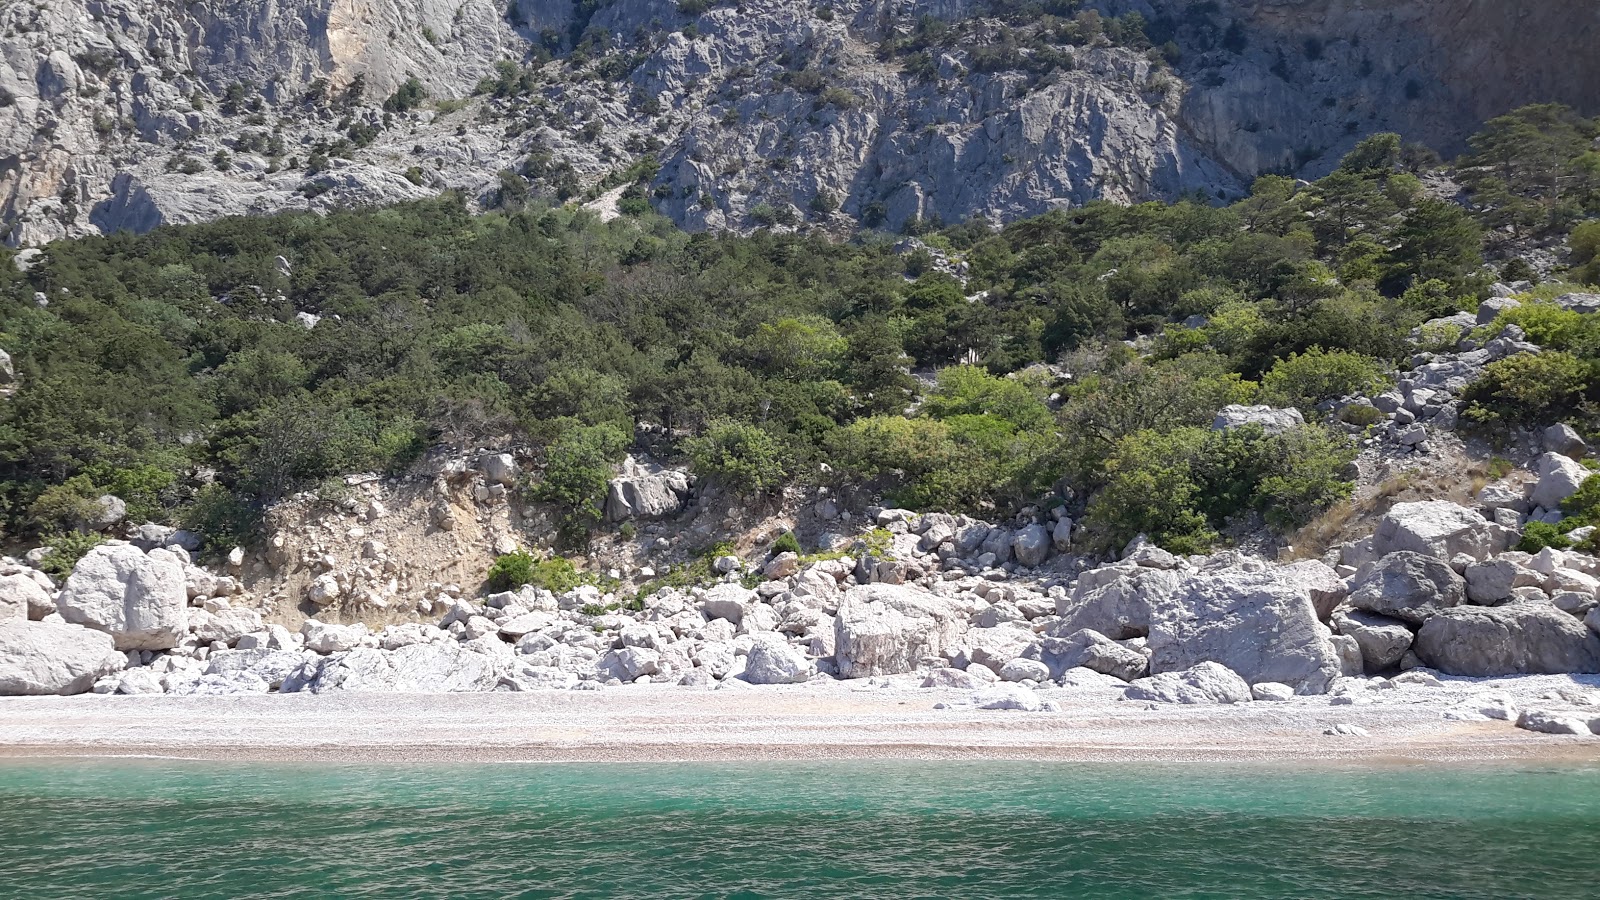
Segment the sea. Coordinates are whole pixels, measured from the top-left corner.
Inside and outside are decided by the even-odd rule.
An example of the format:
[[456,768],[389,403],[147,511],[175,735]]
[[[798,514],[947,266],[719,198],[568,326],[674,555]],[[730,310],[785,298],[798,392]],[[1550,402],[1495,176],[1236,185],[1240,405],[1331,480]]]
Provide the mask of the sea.
[[0,896],[23,898],[459,897],[476,898],[1440,898],[1600,898],[1600,763],[1297,765],[861,761],[815,762],[314,764],[118,759],[0,760]]

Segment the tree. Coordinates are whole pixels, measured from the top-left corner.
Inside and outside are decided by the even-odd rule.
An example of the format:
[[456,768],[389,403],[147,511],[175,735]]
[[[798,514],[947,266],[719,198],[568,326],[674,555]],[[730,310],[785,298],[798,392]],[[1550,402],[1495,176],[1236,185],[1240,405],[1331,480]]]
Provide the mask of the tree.
[[789,476],[789,453],[780,440],[769,431],[750,424],[724,421],[714,423],[702,434],[686,442],[684,448],[696,472],[717,479],[738,494],[747,496],[771,493],[782,485]]

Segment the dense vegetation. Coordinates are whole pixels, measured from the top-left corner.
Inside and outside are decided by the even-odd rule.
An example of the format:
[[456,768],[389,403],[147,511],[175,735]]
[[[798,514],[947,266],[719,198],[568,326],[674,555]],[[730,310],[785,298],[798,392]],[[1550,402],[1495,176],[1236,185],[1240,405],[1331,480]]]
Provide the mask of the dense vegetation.
[[[13,357],[20,389],[0,406],[0,516],[13,539],[68,531],[92,518],[92,500],[107,492],[127,500],[131,518],[183,521],[220,543],[238,539],[262,506],[350,470],[400,471],[432,443],[500,444],[507,435],[545,449],[549,468],[529,496],[559,504],[573,537],[597,526],[605,478],[641,420],[667,426],[694,467],[747,494],[766,494],[795,479],[872,482],[898,503],[999,515],[1046,498],[1084,516],[1107,545],[1144,531],[1174,546],[1204,547],[1239,516],[1257,510],[1278,529],[1298,526],[1349,490],[1339,473],[1352,454],[1345,436],[1316,425],[1275,436],[1247,428],[1221,436],[1207,427],[1221,405],[1248,401],[1298,407],[1315,422],[1331,400],[1378,387],[1412,352],[1406,333],[1429,316],[1471,305],[1497,273],[1484,267],[1482,220],[1513,219],[1540,234],[1569,230],[1579,276],[1600,251],[1595,190],[1582,155],[1545,154],[1563,172],[1552,181],[1529,174],[1504,142],[1482,142],[1515,178],[1478,172],[1474,211],[1428,195],[1395,135],[1379,135],[1358,146],[1337,172],[1308,186],[1270,175],[1228,209],[1196,200],[1125,207],[1099,203],[998,228],[974,221],[923,236],[924,249],[897,254],[890,236],[867,234],[847,245],[809,234],[685,235],[645,210],[605,224],[577,209],[539,207],[473,216],[459,197],[325,217],[296,213],[58,243],[26,274],[0,264],[0,343]],[[1588,402],[1599,339],[1591,322],[1529,309],[1518,322],[1565,353],[1506,362],[1477,394],[1483,417],[1571,412]],[[1514,366],[1543,366],[1537,391]],[[945,273],[955,260],[969,266],[966,284]],[[1566,212],[1529,218],[1525,203]],[[1519,114],[1544,123],[1550,110]]]

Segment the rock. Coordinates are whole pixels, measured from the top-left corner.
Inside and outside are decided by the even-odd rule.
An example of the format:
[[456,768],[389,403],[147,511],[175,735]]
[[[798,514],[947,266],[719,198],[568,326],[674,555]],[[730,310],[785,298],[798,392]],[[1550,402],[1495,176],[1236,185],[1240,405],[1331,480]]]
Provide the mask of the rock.
[[1120,558],[1122,562],[1145,567],[1169,570],[1183,568],[1183,563],[1177,557],[1150,541],[1147,536],[1140,534],[1124,547]]
[[924,657],[947,657],[960,647],[967,630],[966,611],[954,601],[902,586],[875,584],[851,587],[840,601],[835,621],[836,661],[841,679],[914,672]]
[[1374,536],[1374,551],[1381,557],[1397,551],[1410,551],[1447,560],[1463,553],[1477,560],[1482,560],[1505,549],[1510,541],[1510,535],[1475,511],[1447,501],[1421,501],[1395,504],[1380,521]]
[[1587,450],[1584,440],[1572,427],[1564,423],[1559,423],[1548,427],[1542,433],[1542,445],[1547,452],[1558,454],[1580,461]]
[[307,597],[312,603],[320,607],[324,607],[333,604],[342,594],[342,588],[336,576],[332,572],[323,574],[316,578],[308,588]]
[[230,677],[243,671],[263,680],[269,690],[278,689],[291,674],[304,664],[304,657],[298,650],[255,649],[251,650],[224,650],[207,656],[205,674]]
[[1426,427],[1420,424],[1415,424],[1398,432],[1394,438],[1395,442],[1404,447],[1413,447],[1426,441],[1428,437],[1428,433]]
[[1576,713],[1537,709],[1526,709],[1518,716],[1515,723],[1516,727],[1533,732],[1554,735],[1574,735],[1587,736],[1593,734],[1585,717]]
[[1049,681],[1051,677],[1051,667],[1042,662],[1023,658],[1017,658],[1009,661],[1002,666],[999,673],[1001,680],[1008,682],[1032,681],[1038,683]]
[[1044,527],[1038,524],[1031,524],[1015,532],[1011,542],[1012,551],[1019,565],[1030,568],[1040,566],[1047,559],[1051,546],[1051,537]]
[[[970,690],[976,690],[994,683],[994,674],[988,669],[981,666],[974,666],[965,671],[949,667],[939,667],[930,670],[921,683],[922,688],[948,688]],[[987,678],[982,677],[982,673],[989,673]]]
[[1396,619],[1355,609],[1344,608],[1334,613],[1333,625],[1340,634],[1352,637],[1360,647],[1364,671],[1370,673],[1379,672],[1397,665],[1411,647],[1414,639],[1412,631],[1402,622]]
[[778,554],[768,561],[763,570],[763,576],[770,581],[774,581],[790,577],[798,572],[800,565],[799,555],[787,551]]
[[1539,479],[1529,499],[1533,506],[1551,510],[1557,510],[1563,501],[1575,493],[1592,472],[1578,462],[1568,457],[1555,453],[1545,453],[1536,460],[1533,467]]
[[1366,737],[1370,736],[1368,730],[1362,727],[1347,723],[1338,723],[1322,731],[1324,735],[1335,736]]
[[725,619],[737,626],[741,623],[747,607],[756,600],[754,592],[736,583],[726,583],[713,586],[707,590],[700,604],[701,612],[709,619]]
[[1152,606],[1163,601],[1176,591],[1183,578],[1176,572],[1129,565],[1120,565],[1083,572],[1071,594],[1059,597],[1056,602],[1057,612],[1061,618],[1053,630],[1063,636],[1085,629],[1096,631],[1114,640],[1144,636],[1149,633]]
[[39,620],[55,610],[55,605],[49,593],[30,576],[22,572],[0,576],[0,623],[15,620]]
[[127,515],[127,507],[125,502],[116,496],[107,494],[99,497],[93,501],[86,516],[78,523],[81,529],[93,532],[104,531],[123,521]]
[[1230,704],[1250,701],[1251,691],[1249,684],[1235,672],[1216,662],[1204,662],[1182,671],[1169,671],[1135,681],[1126,688],[1126,699],[1168,703],[1191,704]]
[[630,458],[623,464],[624,474],[609,483],[605,511],[607,521],[618,522],[630,519],[657,519],[675,515],[681,511],[690,490],[687,472],[676,470],[649,471],[639,466]]
[[1287,685],[1270,682],[1265,682],[1252,685],[1251,690],[1252,698],[1257,701],[1282,702],[1292,700],[1295,695],[1293,688]]
[[195,610],[190,613],[190,625],[195,638],[203,643],[220,642],[231,646],[246,634],[258,631],[263,627],[260,614],[254,610],[226,607],[212,613],[205,610]]
[[492,690],[498,680],[492,658],[451,643],[433,643],[406,646],[392,652],[366,648],[340,653],[308,665],[309,678],[292,676],[284,680],[283,691],[309,690],[315,693],[334,691],[358,692],[437,693],[484,691]]
[[1487,325],[1491,323],[1502,313],[1508,310],[1517,308],[1521,306],[1520,302],[1510,297],[1492,297],[1479,304],[1476,319],[1477,325]]
[[762,635],[755,640],[748,653],[745,670],[740,677],[752,684],[763,685],[803,683],[810,677],[811,667],[805,656],[777,635]]
[[1214,419],[1212,426],[1213,430],[1230,430],[1248,425],[1260,426],[1267,434],[1276,434],[1305,424],[1302,414],[1296,409],[1283,409],[1266,406],[1229,405],[1223,408]]
[[[1510,597],[1514,588],[1538,583],[1536,573],[1521,568],[1511,561],[1501,558],[1467,566],[1465,573],[1466,596],[1469,601],[1482,605],[1492,605]],[[1521,573],[1526,573],[1531,580],[1518,580]]]
[[506,453],[486,453],[479,458],[477,466],[479,470],[483,475],[485,482],[509,487],[515,484],[517,473],[517,466],[513,457]]
[[1465,606],[1445,610],[1427,620],[1418,631],[1413,649],[1419,658],[1429,666],[1452,675],[1484,677],[1524,674],[1600,673],[1600,635],[1586,628],[1575,618],[1547,604],[1516,602],[1504,606],[1492,607]]
[[1440,559],[1417,552],[1400,551],[1390,553],[1361,569],[1355,577],[1348,602],[1357,609],[1388,616],[1416,626],[1443,610],[1460,605],[1466,599],[1466,583],[1449,565]]
[[1144,677],[1149,672],[1149,661],[1143,654],[1128,648],[1093,630],[1083,629],[1057,638],[1055,629],[1051,629],[1039,642],[1030,646],[1025,653],[1031,658],[1036,658],[1048,666],[1051,678],[1060,678],[1066,671],[1076,668],[1085,668],[1098,673],[1113,676],[1125,682]]
[[1524,488],[1503,483],[1488,484],[1480,490],[1476,498],[1478,504],[1488,511],[1508,509],[1521,514],[1525,514],[1532,510]]
[[322,654],[336,653],[356,649],[370,633],[368,628],[363,624],[348,626],[323,622],[313,618],[303,622],[300,632],[304,637],[306,649]]
[[114,692],[119,695],[155,695],[164,693],[165,689],[158,675],[147,668],[136,668],[124,672],[119,679]]
[[739,557],[731,555],[722,555],[715,558],[713,562],[713,570],[719,574],[728,574],[739,571],[742,567],[742,561]]
[[1054,524],[1051,534],[1052,545],[1057,553],[1068,553],[1072,547],[1072,536],[1073,522],[1071,518],[1064,516]]
[[170,552],[158,549],[146,554],[130,544],[110,543],[94,546],[77,564],[57,598],[57,607],[64,620],[112,634],[118,650],[174,648],[188,632],[188,599],[183,566]]
[[1223,572],[1197,575],[1184,581],[1169,599],[1153,606],[1149,637],[1150,669],[1156,674],[1190,670],[1204,662],[1218,664],[1251,682],[1277,682],[1291,685],[1301,694],[1323,693],[1343,669],[1327,628],[1321,624],[1307,588],[1290,569],[1273,569],[1258,573]]
[[124,668],[128,658],[116,648],[113,637],[101,631],[60,622],[13,620],[0,621],[0,696],[33,695],[68,695],[86,692],[101,678]]
[[1516,706],[1508,694],[1501,692],[1494,692],[1474,696],[1451,707],[1443,716],[1447,719],[1474,721],[1496,720],[1505,721],[1514,720],[1517,716]]
[[1011,710],[1027,712],[1037,712],[1044,709],[1044,702],[1036,692],[1022,685],[1011,683],[995,684],[978,692],[972,697],[975,708],[982,710]]

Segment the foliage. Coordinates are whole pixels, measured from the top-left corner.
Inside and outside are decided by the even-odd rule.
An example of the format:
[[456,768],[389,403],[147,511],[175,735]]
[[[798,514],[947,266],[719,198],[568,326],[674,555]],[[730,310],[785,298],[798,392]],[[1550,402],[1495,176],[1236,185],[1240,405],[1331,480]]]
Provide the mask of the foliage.
[[1174,553],[1205,552],[1218,538],[1218,531],[1237,515],[1252,510],[1260,512],[1272,526],[1284,532],[1302,526],[1331,505],[1349,496],[1353,485],[1342,477],[1342,469],[1355,457],[1355,450],[1344,437],[1315,426],[1304,426],[1273,436],[1254,426],[1223,431],[1188,426],[1163,432],[1141,431],[1120,440],[1105,466],[1107,483],[1089,505],[1086,523],[1103,547],[1120,547],[1141,533]]
[[627,436],[613,425],[573,426],[548,447],[543,475],[533,491],[538,499],[558,504],[563,510],[563,524],[573,538],[600,522],[613,465],[621,459],[628,443]]
[[41,540],[43,546],[49,547],[49,552],[45,554],[38,564],[40,570],[57,578],[67,578],[79,560],[93,548],[105,540],[101,535],[93,533],[86,534],[72,531],[44,535]]
[[775,555],[788,552],[798,555],[802,554],[803,550],[798,540],[792,531],[786,531],[772,543],[771,552]]
[[1300,354],[1293,354],[1277,362],[1263,377],[1261,384],[1262,400],[1271,404],[1296,407],[1310,420],[1321,402],[1360,393],[1371,393],[1384,382],[1380,362],[1369,357],[1346,351],[1327,352],[1315,346]]
[[1530,521],[1524,527],[1523,534],[1515,549],[1528,553],[1536,553],[1546,548],[1565,549],[1571,546],[1570,540],[1560,532],[1556,525],[1538,521]]
[[489,589],[499,591],[514,590],[532,582],[534,575],[535,558],[525,551],[518,550],[510,553],[497,556],[487,573],[486,579]]
[[1520,354],[1488,364],[1477,381],[1473,382],[1463,394],[1465,419],[1483,426],[1533,426],[1563,419],[1576,410],[1591,381],[1592,366],[1569,353],[1549,352],[1536,354]]
[[769,431],[754,425],[728,421],[720,421],[713,424],[702,434],[686,442],[684,448],[696,472],[715,478],[739,495],[754,495],[768,493],[779,487],[789,475],[789,453],[782,443]]

